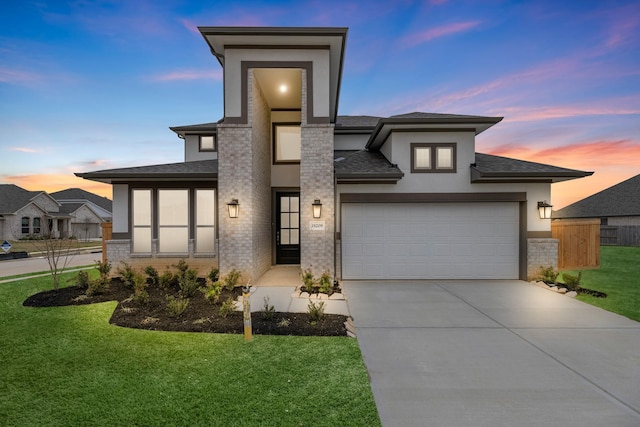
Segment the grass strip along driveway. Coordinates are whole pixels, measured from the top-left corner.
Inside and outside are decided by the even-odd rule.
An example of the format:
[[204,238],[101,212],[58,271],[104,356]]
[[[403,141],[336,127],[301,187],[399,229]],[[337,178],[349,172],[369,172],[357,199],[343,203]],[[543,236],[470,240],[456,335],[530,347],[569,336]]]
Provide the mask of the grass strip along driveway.
[[[41,308],[26,308],[21,305],[27,296],[52,287],[49,277],[0,284],[0,361],[0,425],[105,425],[272,426],[323,426],[350,425],[374,426],[380,424],[357,342],[350,338],[254,336],[253,342],[245,342],[242,335],[142,331],[117,327],[107,323],[117,302],[80,306]],[[60,283],[66,283],[70,273]]]
[[[606,293],[607,298],[598,298],[587,295],[579,295],[577,299],[612,312],[640,321],[640,247],[601,246],[600,250],[601,260],[601,268],[588,270],[581,270],[582,276],[581,283],[583,287]],[[561,271],[576,275],[579,271]],[[562,281],[562,274],[558,277]]]

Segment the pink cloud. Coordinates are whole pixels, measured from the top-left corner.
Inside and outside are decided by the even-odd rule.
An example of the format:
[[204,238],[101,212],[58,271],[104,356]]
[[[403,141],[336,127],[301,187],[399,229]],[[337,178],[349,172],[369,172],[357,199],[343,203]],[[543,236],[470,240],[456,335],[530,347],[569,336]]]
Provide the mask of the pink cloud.
[[12,84],[17,84],[31,86],[42,83],[45,78],[40,74],[28,71],[12,69],[4,67],[0,67],[0,82]]
[[27,153],[36,153],[39,151],[37,150],[25,147],[9,147],[8,149],[11,151]]
[[640,8],[637,3],[635,4],[619,10],[614,16],[610,26],[608,37],[605,43],[605,47],[615,49],[626,45],[634,41],[638,33],[638,27],[640,27]]
[[408,44],[410,46],[414,46],[419,44],[426,43],[437,38],[467,31],[481,24],[481,21],[470,21],[468,22],[463,22],[453,23],[433,28],[417,33],[411,34],[403,39],[403,42]]
[[222,70],[181,70],[158,75],[152,78],[153,81],[165,82],[166,81],[174,81],[197,80],[211,80],[222,81]]

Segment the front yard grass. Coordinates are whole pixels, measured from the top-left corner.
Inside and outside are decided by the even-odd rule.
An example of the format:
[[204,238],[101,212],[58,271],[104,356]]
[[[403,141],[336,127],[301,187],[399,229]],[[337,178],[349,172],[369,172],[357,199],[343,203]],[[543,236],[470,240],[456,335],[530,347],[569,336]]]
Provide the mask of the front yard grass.
[[[30,253],[39,251],[36,245],[42,245],[42,241],[24,240],[17,240],[8,242],[12,245],[11,251],[16,252],[25,251]],[[102,245],[101,241],[87,241],[74,239],[72,240],[68,240],[70,247],[74,249],[78,248],[99,247]]]
[[[608,294],[606,298],[597,298],[587,295],[580,295],[576,298],[588,303],[625,316],[640,322],[640,247],[600,246],[601,262],[600,269],[582,270],[581,286]],[[561,272],[577,275],[578,270]],[[562,280],[562,274],[558,278]]]
[[[0,425],[97,425],[282,426],[381,425],[356,340],[342,337],[311,337],[255,336],[252,342],[245,342],[242,335],[164,332],[137,330],[112,326],[108,322],[117,302],[80,306],[41,308],[26,308],[21,305],[27,296],[52,287],[50,277],[0,284],[0,359],[3,365],[0,372]],[[66,273],[61,283],[65,283],[71,273]]]

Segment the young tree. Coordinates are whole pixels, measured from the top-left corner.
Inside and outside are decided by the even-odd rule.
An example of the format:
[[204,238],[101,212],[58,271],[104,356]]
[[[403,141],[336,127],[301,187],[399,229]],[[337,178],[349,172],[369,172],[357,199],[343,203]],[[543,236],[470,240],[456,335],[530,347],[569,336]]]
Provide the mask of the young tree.
[[61,271],[67,267],[77,252],[77,241],[69,238],[63,235],[58,236],[54,236],[53,229],[53,222],[56,219],[45,221],[42,227],[42,239],[36,239],[32,241],[35,251],[40,252],[47,260],[53,281],[54,290],[59,290],[59,275]]

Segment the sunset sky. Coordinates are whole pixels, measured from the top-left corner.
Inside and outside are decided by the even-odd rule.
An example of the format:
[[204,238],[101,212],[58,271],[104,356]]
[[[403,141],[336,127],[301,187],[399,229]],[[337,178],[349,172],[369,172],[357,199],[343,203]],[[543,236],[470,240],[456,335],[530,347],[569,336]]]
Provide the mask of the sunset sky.
[[398,0],[390,1],[250,1],[236,2],[163,0],[83,1],[25,1],[3,2],[0,24],[0,183],[13,183],[30,190],[54,191],[76,186],[111,198],[110,186],[74,178],[73,172],[183,161],[183,142],[167,127],[216,121],[222,117],[222,73],[196,26],[349,26],[339,114],[388,116],[416,111],[506,117],[503,121],[477,138],[476,151],[595,172],[592,177],[552,185],[552,203],[556,210],[640,173],[640,1],[615,1]]

